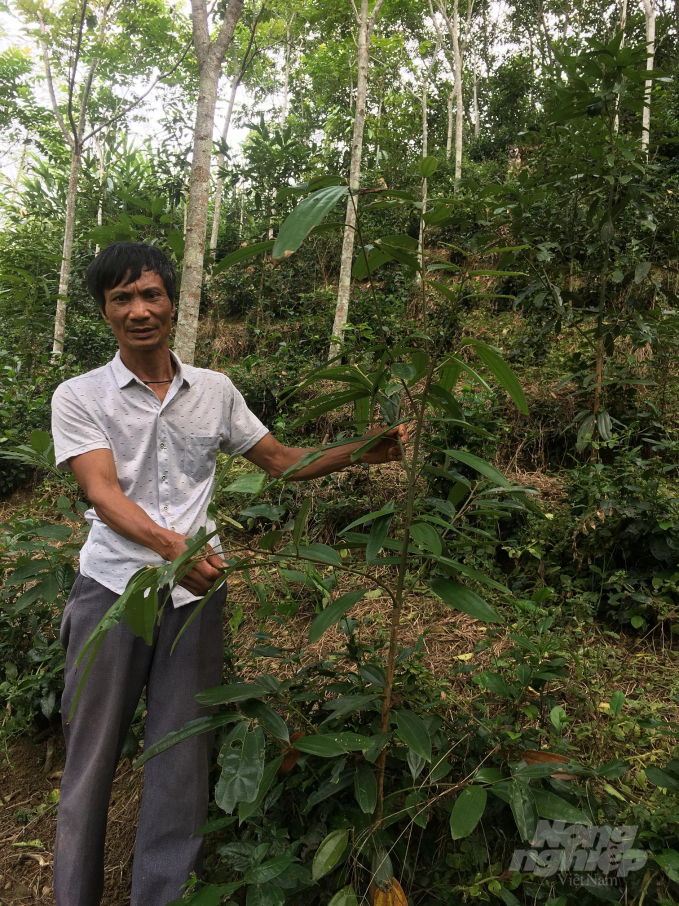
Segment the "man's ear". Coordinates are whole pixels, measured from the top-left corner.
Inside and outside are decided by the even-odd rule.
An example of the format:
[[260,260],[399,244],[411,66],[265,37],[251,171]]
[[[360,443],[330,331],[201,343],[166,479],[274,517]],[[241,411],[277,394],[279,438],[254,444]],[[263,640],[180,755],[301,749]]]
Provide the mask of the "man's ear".
[[105,304],[104,302],[104,306],[99,306],[99,308],[101,316],[106,323],[109,324],[110,322],[105,312]]

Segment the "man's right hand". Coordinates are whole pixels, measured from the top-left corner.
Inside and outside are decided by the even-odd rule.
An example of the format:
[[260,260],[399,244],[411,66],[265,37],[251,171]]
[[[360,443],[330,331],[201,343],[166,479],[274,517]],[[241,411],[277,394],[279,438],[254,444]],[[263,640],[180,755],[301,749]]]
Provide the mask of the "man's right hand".
[[[221,556],[215,553],[210,544],[206,545],[208,557],[195,563],[179,584],[197,596],[203,597],[210,589],[227,565]],[[171,561],[180,556],[187,548],[186,537],[176,533],[169,533],[175,537],[170,538],[166,550],[163,554],[164,559]]]

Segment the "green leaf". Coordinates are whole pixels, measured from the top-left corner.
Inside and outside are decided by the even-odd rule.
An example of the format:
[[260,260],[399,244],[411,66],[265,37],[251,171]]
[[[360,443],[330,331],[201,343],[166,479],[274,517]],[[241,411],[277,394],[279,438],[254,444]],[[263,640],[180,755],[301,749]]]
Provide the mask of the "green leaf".
[[240,262],[260,255],[273,248],[275,243],[274,239],[265,241],[253,243],[228,254],[217,263],[212,271],[212,277],[217,276],[225,270]]
[[365,594],[365,590],[355,590],[342,595],[329,605],[319,614],[315,618],[309,630],[309,644],[315,644],[329,628],[340,620],[348,610],[350,610]]
[[195,736],[229,724],[243,720],[239,714],[232,712],[223,712],[217,714],[201,717],[188,722],[181,729],[171,732],[154,744],[145,749],[143,753],[134,763],[134,770],[138,770],[145,762],[175,745]]
[[283,874],[295,860],[294,856],[288,853],[284,853],[265,862],[250,868],[243,877],[243,882],[247,884],[263,884]]
[[367,543],[366,550],[366,561],[369,565],[375,562],[387,539],[393,514],[389,513],[378,517],[373,522]]
[[394,502],[392,499],[383,509],[370,513],[355,520],[343,529],[341,533],[347,532],[360,525],[374,520],[386,514],[393,514],[394,510]]
[[614,692],[610,700],[610,707],[609,714],[613,717],[619,716],[623,707],[625,700],[625,694],[619,690]]
[[513,781],[509,786],[510,804],[521,838],[527,841],[532,840],[536,831],[538,815],[532,789],[528,784],[518,781]]
[[453,840],[465,838],[471,834],[479,822],[485,810],[487,799],[487,793],[485,788],[481,786],[468,786],[460,794],[455,801],[450,817],[450,825],[451,835]]
[[465,343],[472,346],[477,355],[495,376],[510,396],[522,414],[528,414],[528,405],[520,383],[512,370],[506,363],[495,351],[485,344],[476,340],[470,340]]
[[397,727],[397,735],[406,745],[427,762],[431,762],[431,741],[427,727],[422,718],[410,711],[399,710],[395,712]]
[[640,284],[648,275],[651,269],[651,262],[645,261],[646,262],[641,262],[636,265],[634,279],[635,284]]
[[330,872],[339,862],[346,848],[349,837],[349,831],[340,829],[330,832],[320,845],[315,853],[312,865],[312,877],[314,882],[316,882]]
[[357,898],[353,886],[349,886],[343,888],[334,895],[328,905],[329,906],[358,906]]
[[493,481],[499,486],[505,488],[509,488],[510,484],[502,473],[493,466],[473,454],[464,451],[456,450],[446,450],[445,453],[452,458],[469,466],[476,471]]
[[341,565],[341,558],[338,551],[328,545],[317,543],[309,545],[301,546],[297,549],[297,554],[299,558],[316,562],[337,566]]
[[429,583],[434,593],[452,607],[465,613],[474,618],[484,622],[503,622],[502,617],[480,596],[460,583],[452,579],[436,578]]
[[237,683],[235,684],[228,684],[202,691],[196,695],[196,699],[200,704],[207,705],[215,705],[231,703],[243,701],[254,698],[260,698],[269,694],[268,690],[258,683]]
[[30,435],[30,445],[35,451],[41,454],[45,454],[53,444],[50,436],[47,432],[39,430],[33,430]]
[[423,523],[414,523],[410,528],[410,534],[413,539],[419,546],[432,552],[438,556],[442,554],[442,541],[437,531],[430,524],[422,522]]
[[239,822],[240,824],[258,810],[269,790],[278,776],[278,772],[285,756],[282,755],[267,764],[264,769],[259,785],[256,798],[251,802],[241,802],[239,806]]
[[374,772],[366,762],[362,762],[357,766],[354,777],[354,788],[356,800],[363,813],[369,815],[373,813],[375,809],[377,800],[377,783]]
[[325,735],[317,734],[319,735],[306,736],[299,739],[294,742],[294,747],[298,750],[304,753],[326,758],[335,757],[339,755],[345,754],[345,749],[336,740],[334,736]]
[[656,786],[661,788],[675,791],[679,790],[679,779],[673,776],[666,771],[655,766],[649,766],[644,769],[645,776],[649,782]]
[[158,612],[158,588],[153,586],[146,595],[144,589],[140,589],[128,597],[124,612],[124,619],[134,635],[143,638],[149,647],[153,642],[154,629]]
[[283,719],[274,710],[264,703],[258,700],[255,699],[243,701],[240,706],[241,711],[248,717],[257,720],[260,725],[278,739],[289,743],[289,733],[287,725]]
[[238,478],[224,489],[228,493],[258,494],[263,488],[266,476],[260,472],[255,473],[249,473]]
[[588,826],[592,824],[591,820],[581,811],[554,793],[540,789],[533,789],[533,795],[538,815],[543,818],[571,823],[583,824]]
[[438,159],[434,156],[430,155],[421,159],[418,166],[419,172],[423,179],[427,179],[435,173],[438,167]]
[[358,280],[363,280],[373,273],[384,264],[392,260],[392,257],[385,252],[375,247],[366,247],[366,250],[361,249],[354,263],[352,270],[352,276]]
[[314,226],[320,223],[338,202],[348,194],[349,190],[346,185],[333,185],[321,189],[308,196],[294,208],[283,223],[273,247],[272,256],[275,260],[281,260],[287,258],[297,250]]
[[303,536],[305,531],[307,518],[312,504],[312,497],[308,495],[303,502],[295,519],[292,537],[292,542],[295,548],[299,548]]
[[222,773],[215,789],[215,802],[225,812],[230,815],[240,802],[252,802],[256,799],[264,768],[264,750],[265,746],[264,735],[260,727],[249,730],[245,721],[235,727],[224,742],[219,757],[219,762],[222,767]]

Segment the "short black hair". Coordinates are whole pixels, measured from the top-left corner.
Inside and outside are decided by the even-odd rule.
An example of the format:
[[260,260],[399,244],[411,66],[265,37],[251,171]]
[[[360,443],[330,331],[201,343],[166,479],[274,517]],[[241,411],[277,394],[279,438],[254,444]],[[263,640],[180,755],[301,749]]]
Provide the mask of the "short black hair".
[[171,262],[160,249],[147,243],[126,241],[119,241],[111,244],[102,250],[89,265],[87,272],[87,284],[103,313],[105,309],[105,300],[104,291],[119,285],[125,280],[126,285],[137,280],[145,270],[155,273],[162,278],[169,299],[174,303],[176,290],[176,272]]

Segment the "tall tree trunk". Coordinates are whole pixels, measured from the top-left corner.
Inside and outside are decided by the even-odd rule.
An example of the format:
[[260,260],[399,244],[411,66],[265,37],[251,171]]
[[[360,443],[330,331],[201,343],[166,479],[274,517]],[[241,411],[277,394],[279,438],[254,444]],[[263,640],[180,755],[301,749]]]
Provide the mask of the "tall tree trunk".
[[55,318],[55,324],[52,355],[57,356],[63,352],[65,336],[65,325],[72,252],[74,238],[77,195],[82,153],[77,143],[72,151],[67,198],[67,202],[59,286]]
[[283,97],[280,119],[280,128],[283,129],[288,114],[289,98],[290,67],[292,50],[291,47],[291,29],[296,15],[293,11],[290,21],[286,21],[286,37],[285,60],[284,72]]
[[474,137],[478,140],[480,133],[480,118],[478,98],[478,69],[476,59],[473,60],[473,98],[474,120]]
[[[104,142],[97,139],[96,143],[97,147],[99,162],[98,170],[99,188],[99,193],[97,213],[97,226],[101,227],[103,224],[103,205],[104,195],[105,173],[105,146]],[[95,244],[95,256],[99,254],[100,248],[99,244]]]
[[379,167],[380,155],[380,143],[379,130],[381,123],[382,110],[383,106],[384,86],[382,85],[380,89],[379,99],[375,133],[376,133],[375,166],[377,168]]
[[[215,188],[214,207],[211,234],[209,248],[213,258],[217,243],[220,223],[224,178],[221,173],[225,160],[225,155],[221,150],[217,156],[217,175]],[[237,90],[239,86],[238,81],[234,78],[231,88],[226,114],[221,136],[223,142],[225,143],[227,138],[234,107]]]
[[464,106],[463,101],[462,66],[462,57],[459,36],[459,0],[454,0],[451,40],[452,40],[455,69],[455,86],[456,100],[455,123],[455,168],[454,175],[456,185],[460,181],[462,173],[463,129]]
[[[358,22],[358,59],[356,101],[352,139],[349,183],[352,193],[357,193],[360,183],[363,140],[366,115],[368,70],[371,33],[383,1],[377,0],[370,15],[367,0],[361,0]],[[347,205],[341,259],[338,293],[329,357],[332,358],[338,354],[344,337],[344,331],[348,318],[356,213],[354,205],[358,203],[358,199],[349,197]]]
[[199,89],[195,121],[189,189],[189,205],[187,218],[182,276],[179,299],[175,346],[178,356],[188,364],[193,364],[198,323],[208,216],[210,171],[218,81],[225,54],[232,40],[234,31],[242,9],[242,0],[229,0],[219,32],[214,41],[210,40],[207,8],[205,0],[192,0],[192,16],[193,38],[199,69]]
[[[647,58],[646,68],[649,72],[653,70],[654,65],[656,22],[656,15],[652,0],[642,0],[645,15]],[[644,106],[642,117],[642,150],[648,153],[650,130],[652,79],[647,79],[645,83]]]
[[[421,96],[422,128],[422,159],[426,158],[428,154],[428,117],[427,113],[428,103],[428,73],[424,73]],[[423,267],[424,257],[424,222],[423,218],[427,210],[427,178],[422,178],[421,193],[422,208],[419,227],[418,248],[418,257],[420,265],[420,279]]]
[[446,160],[450,160],[452,148],[453,128],[453,110],[454,90],[452,90],[448,96],[447,101],[447,130],[446,153]]

